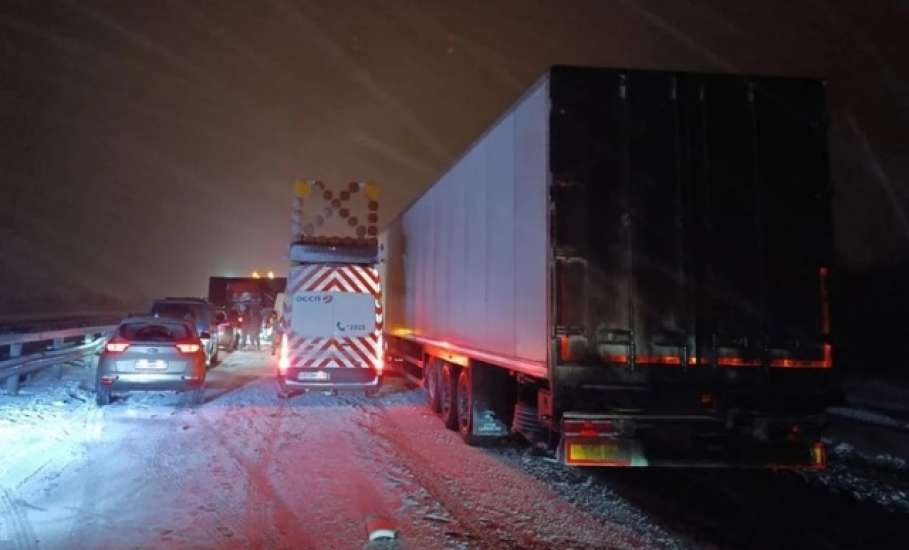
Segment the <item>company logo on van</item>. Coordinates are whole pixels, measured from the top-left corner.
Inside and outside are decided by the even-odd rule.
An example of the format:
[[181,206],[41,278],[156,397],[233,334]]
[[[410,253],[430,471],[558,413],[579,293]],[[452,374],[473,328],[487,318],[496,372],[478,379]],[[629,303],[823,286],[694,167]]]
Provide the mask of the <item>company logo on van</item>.
[[304,295],[297,295],[295,298],[295,302],[300,303],[316,303],[327,304],[332,302],[333,298],[331,294],[308,294]]

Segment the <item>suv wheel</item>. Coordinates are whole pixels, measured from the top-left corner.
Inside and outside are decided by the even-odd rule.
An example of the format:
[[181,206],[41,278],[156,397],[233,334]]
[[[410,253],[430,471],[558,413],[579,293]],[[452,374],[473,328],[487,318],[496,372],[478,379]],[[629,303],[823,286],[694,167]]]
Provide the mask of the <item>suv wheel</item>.
[[105,406],[110,404],[111,400],[111,389],[109,386],[101,385],[99,384],[96,388],[96,402],[99,407]]

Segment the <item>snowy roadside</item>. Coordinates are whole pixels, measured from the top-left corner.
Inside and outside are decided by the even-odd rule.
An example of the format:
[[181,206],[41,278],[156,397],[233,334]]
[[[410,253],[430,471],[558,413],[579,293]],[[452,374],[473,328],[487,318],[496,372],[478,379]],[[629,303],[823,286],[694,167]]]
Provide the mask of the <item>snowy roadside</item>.
[[41,473],[52,475],[85,456],[85,444],[100,437],[102,426],[102,413],[94,404],[94,394],[83,387],[84,370],[76,367],[66,367],[61,379],[57,379],[47,370],[37,373],[20,391],[18,395],[0,395],[0,486],[7,491],[15,492],[29,480]]
[[909,434],[883,428],[877,428],[887,443],[882,446],[870,440],[869,425],[860,426],[839,423],[834,425],[823,439],[828,448],[828,462],[826,470],[815,472],[807,471],[800,474],[810,484],[823,486],[832,493],[846,495],[858,501],[875,503],[892,512],[909,513],[909,463],[905,457],[892,454],[909,445]]
[[596,478],[600,471],[571,468],[563,465],[553,458],[530,445],[507,447],[489,450],[516,467],[551,486],[561,497],[601,520],[624,526],[639,534],[648,544],[654,547],[672,549],[685,548],[691,546],[690,542],[682,538],[676,533],[671,533],[656,523],[642,510],[614,491],[608,484]]

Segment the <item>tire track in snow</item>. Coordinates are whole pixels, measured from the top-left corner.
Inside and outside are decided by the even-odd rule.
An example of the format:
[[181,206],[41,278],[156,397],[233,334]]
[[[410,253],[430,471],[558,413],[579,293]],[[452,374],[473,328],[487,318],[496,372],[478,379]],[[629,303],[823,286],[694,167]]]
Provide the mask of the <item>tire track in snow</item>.
[[[286,413],[286,405],[280,403],[274,427],[266,433],[265,451],[259,459],[254,461],[245,457],[232,446],[210,421],[199,415],[197,417],[203,427],[228,454],[245,474],[249,489],[247,507],[247,517],[268,539],[266,547],[278,547],[279,539],[292,540],[294,547],[318,547],[301,526],[305,523],[283,499],[277,492],[269,479],[267,468],[273,459],[274,447]],[[262,544],[253,544],[254,547],[262,547]]]
[[0,486],[0,547],[6,548],[6,544],[10,544],[12,548],[19,550],[26,550],[37,548],[37,536],[28,518],[27,512],[17,501],[12,493],[4,487]]

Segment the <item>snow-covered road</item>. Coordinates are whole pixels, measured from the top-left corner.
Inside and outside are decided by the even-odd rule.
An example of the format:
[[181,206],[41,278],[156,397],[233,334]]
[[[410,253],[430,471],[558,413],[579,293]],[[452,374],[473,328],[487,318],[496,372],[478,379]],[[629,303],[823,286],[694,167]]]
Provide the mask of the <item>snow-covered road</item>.
[[[379,397],[304,395],[285,400],[277,398],[268,359],[262,354],[239,351],[211,372],[205,404],[197,409],[179,408],[172,393],[132,394],[103,409],[94,408],[90,393],[66,384],[33,390],[58,391],[50,407],[35,406],[35,422],[27,426],[19,420],[1,425],[6,438],[18,437],[11,454],[1,458],[0,539],[16,548],[226,547],[231,548],[363,548],[367,541],[367,520],[375,515],[390,519],[401,533],[401,545],[408,548],[476,547],[531,548],[636,547],[657,545],[651,533],[593,516],[567,501],[546,484],[494,453],[466,446],[422,405],[423,394],[392,378]],[[25,394],[18,406],[28,410],[29,397]]]
[[[24,386],[20,396],[0,396],[0,548],[365,548],[369,518],[387,517],[401,534],[394,548],[711,548],[903,546],[888,534],[904,528],[909,499],[906,463],[863,457],[845,443],[834,444],[829,471],[821,473],[714,471],[588,471],[564,468],[530,447],[508,446],[492,449],[469,448],[424,406],[425,394],[391,377],[378,396],[305,394],[285,401],[277,397],[268,356],[238,351],[210,372],[205,404],[195,409],[180,408],[175,394],[133,393],[100,410],[80,378],[91,375],[79,369],[67,369],[63,381],[44,375]],[[830,437],[855,437],[847,424],[838,424]]]

